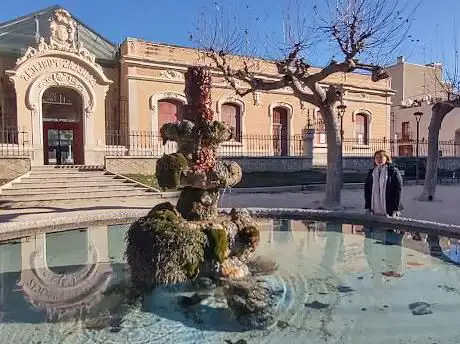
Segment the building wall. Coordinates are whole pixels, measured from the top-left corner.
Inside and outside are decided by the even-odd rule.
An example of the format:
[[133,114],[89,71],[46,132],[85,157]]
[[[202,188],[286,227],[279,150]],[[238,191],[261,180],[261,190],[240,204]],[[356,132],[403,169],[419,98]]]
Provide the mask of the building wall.
[[[409,122],[410,132],[409,138],[413,141],[413,151],[415,155],[416,130],[417,126],[414,112],[421,111],[423,114],[420,121],[420,130],[419,137],[421,141],[421,155],[426,155],[428,135],[428,130],[431,119],[433,105],[427,102],[427,97],[436,98],[444,98],[445,92],[440,84],[444,83],[443,78],[442,65],[434,63],[427,65],[412,64],[407,62],[401,56],[395,65],[388,67],[388,70],[392,78],[392,88],[396,90],[396,94],[393,98],[392,112],[394,116],[391,125],[391,137],[400,140],[402,139],[402,123]],[[440,147],[443,155],[456,156],[460,155],[460,109],[455,109],[444,118],[439,135]],[[457,141],[458,147],[454,145],[457,130]],[[406,142],[399,142],[399,145],[404,145]],[[446,142],[451,140],[451,144]]]
[[[428,140],[428,130],[431,119],[432,111],[432,105],[424,103],[421,107],[405,108],[395,110],[395,133],[399,135],[399,139],[402,128],[402,122],[410,122],[410,130],[412,134],[412,138],[416,140],[416,120],[413,112],[421,111],[424,115],[421,117],[420,124],[420,140]],[[460,109],[457,108],[453,110],[444,118],[439,135],[439,140],[444,141],[455,140],[455,131],[460,129]]]
[[[85,164],[102,164],[106,154],[107,130],[158,132],[158,100],[171,97],[184,100],[184,73],[188,66],[197,65],[210,66],[210,61],[194,49],[157,44],[134,39],[128,39],[122,44],[120,65],[113,61],[112,65],[103,65],[103,76],[99,72],[99,68],[93,60],[88,64],[78,51],[69,50],[51,53],[49,47],[37,46],[38,52],[27,56],[19,66],[15,66],[16,57],[0,57],[0,74],[7,70],[14,70],[9,77],[16,78],[15,87],[17,98],[17,126],[30,132],[30,140],[19,143],[30,146],[33,166],[43,164],[45,153],[41,113],[41,99],[34,100],[33,105],[26,102],[28,92],[35,96],[48,86],[71,87],[72,73],[80,73],[84,84],[81,88],[85,109],[92,108],[83,115]],[[273,107],[280,106],[288,109],[288,136],[301,135],[309,119],[314,123],[319,121],[320,115],[313,105],[300,103],[289,88],[268,92],[259,92],[239,98],[218,73],[214,69],[212,97],[216,120],[220,118],[220,107],[227,99],[242,105],[242,135],[272,135]],[[389,136],[389,117],[391,89],[389,79],[373,83],[369,76],[351,73],[340,73],[331,76],[321,84],[324,88],[333,83],[342,85],[346,91],[344,102],[348,106],[343,121],[344,137],[355,138],[355,115],[360,112],[369,116],[369,139],[379,139]],[[252,59],[256,73],[261,77],[269,79],[279,78],[275,64],[269,60]],[[234,57],[233,62],[235,67],[241,66],[242,58]],[[121,111],[120,99],[126,99],[126,111]],[[41,68],[46,63],[55,63],[51,69]],[[110,145],[129,145],[126,139],[123,143],[110,142]],[[246,147],[244,143],[230,143],[225,144]],[[66,64],[69,60],[73,62],[73,68]],[[55,81],[63,76],[66,80]],[[31,71],[31,76],[22,77]],[[289,146],[288,155],[292,153]]]
[[[172,93],[183,95],[184,85],[184,76],[187,66],[199,64],[209,65],[210,61],[202,58],[197,50],[156,44],[133,39],[128,39],[122,46],[123,84],[127,85],[130,111],[130,130],[147,130],[158,131],[155,118],[155,110],[156,102],[150,103],[152,95],[157,100],[161,99],[161,94]],[[301,104],[288,88],[271,92],[258,92],[258,103],[254,102],[253,95],[248,95],[243,98],[237,97],[221,77],[214,74],[212,96],[213,106],[219,119],[218,103],[222,103],[225,98],[230,97],[237,99],[244,103],[245,111],[242,123],[242,133],[267,135],[271,133],[272,122],[269,113],[274,104],[278,103],[292,110],[289,132],[290,135],[300,135],[307,124],[308,114],[313,121],[320,116],[312,104]],[[341,74],[332,76],[324,82],[325,86],[332,83],[343,84],[347,92],[345,99],[347,107],[346,114],[344,118],[344,137],[349,138],[354,138],[354,114],[360,111],[370,114],[371,119],[369,138],[381,138],[390,136],[389,120],[391,88],[389,80],[373,83],[368,76],[355,74]],[[276,69],[273,63],[263,60],[255,60],[254,64],[258,65],[257,70],[262,76],[269,78],[277,77]]]
[[412,64],[405,61],[403,57],[400,57],[395,65],[387,67],[387,69],[392,79],[392,88],[397,92],[392,98],[393,107],[398,107],[402,105],[402,101],[417,98],[426,95],[430,95],[433,97],[442,97],[444,93],[440,84],[443,82],[442,67],[440,64],[435,63],[427,65]]

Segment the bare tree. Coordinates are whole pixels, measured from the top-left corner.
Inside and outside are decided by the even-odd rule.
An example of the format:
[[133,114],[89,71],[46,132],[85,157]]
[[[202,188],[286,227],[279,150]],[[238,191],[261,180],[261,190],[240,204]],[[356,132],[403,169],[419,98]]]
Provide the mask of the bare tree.
[[[326,129],[328,153],[327,158],[327,183],[324,205],[329,207],[340,205],[342,182],[342,161],[341,136],[337,128],[337,106],[342,100],[344,92],[340,85],[329,85],[324,82],[328,77],[337,73],[348,73],[359,70],[369,73],[374,82],[389,77],[378,62],[389,56],[402,41],[408,30],[414,9],[402,8],[400,0],[328,0],[315,7],[309,12],[301,12],[298,5],[293,14],[286,14],[283,23],[284,38],[279,50],[284,57],[274,60],[279,78],[271,79],[261,77],[252,57],[242,57],[242,51],[252,46],[248,39],[248,30],[240,27],[229,29],[229,19],[219,15],[212,21],[205,15],[194,36],[202,51],[220,72],[238,95],[243,96],[256,91],[270,91],[288,87],[300,101],[310,103],[318,108],[322,116]],[[313,68],[307,60],[313,46],[319,42],[330,42],[334,49],[331,60],[322,68]],[[312,18],[312,23],[307,22],[307,15],[302,13],[309,13]],[[245,86],[239,86],[236,80],[242,80]],[[336,55],[341,56],[340,60],[336,59]],[[246,55],[252,56],[253,51]]]
[[454,63],[451,70],[444,73],[446,80],[440,78],[436,74],[436,81],[441,87],[444,97],[440,99],[436,99],[432,107],[432,113],[428,133],[428,153],[425,177],[423,190],[419,198],[422,201],[430,201],[434,200],[436,191],[439,149],[439,132],[444,118],[456,108],[460,108],[460,65],[458,45],[455,41],[454,59]]

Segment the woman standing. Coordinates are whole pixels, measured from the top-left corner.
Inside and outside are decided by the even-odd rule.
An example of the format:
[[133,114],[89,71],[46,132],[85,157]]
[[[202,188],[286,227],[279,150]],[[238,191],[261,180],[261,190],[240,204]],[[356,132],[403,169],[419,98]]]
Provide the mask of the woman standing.
[[365,184],[365,209],[370,213],[377,215],[399,216],[399,212],[403,209],[401,202],[402,188],[402,178],[398,169],[391,164],[391,159],[385,150],[380,150],[374,153],[374,168],[369,171]]

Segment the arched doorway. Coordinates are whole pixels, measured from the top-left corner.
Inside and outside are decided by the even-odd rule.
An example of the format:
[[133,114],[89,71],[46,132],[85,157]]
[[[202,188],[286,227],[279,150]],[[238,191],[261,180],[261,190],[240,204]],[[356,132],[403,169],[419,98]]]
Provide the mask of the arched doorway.
[[272,130],[273,134],[273,144],[274,154],[277,156],[288,156],[288,110],[283,107],[275,107],[273,110],[273,126]]
[[51,87],[44,92],[42,98],[43,130],[44,156],[44,165],[84,165],[83,137],[83,104],[82,97],[75,91],[69,88],[55,87]]

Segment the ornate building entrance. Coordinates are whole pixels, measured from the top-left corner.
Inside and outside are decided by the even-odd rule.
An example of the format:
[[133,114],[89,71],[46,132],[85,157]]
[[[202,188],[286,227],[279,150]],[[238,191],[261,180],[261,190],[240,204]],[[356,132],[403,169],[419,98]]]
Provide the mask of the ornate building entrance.
[[84,163],[82,114],[83,110],[82,105],[82,100],[78,93],[70,89],[62,88],[50,88],[44,92],[42,99],[43,127],[44,157],[44,165],[66,165],[70,164],[83,165]]
[[41,37],[36,47],[29,47],[24,56],[17,60],[15,68],[6,72],[14,83],[17,102],[18,126],[31,133],[31,142],[26,143],[31,146],[33,165],[45,165],[83,164],[102,165],[104,161],[105,143],[105,100],[111,81],[105,75],[101,66],[96,62],[94,54],[87,50],[79,40],[77,24],[67,11],[58,8],[51,19],[49,25],[50,35],[48,39]]

